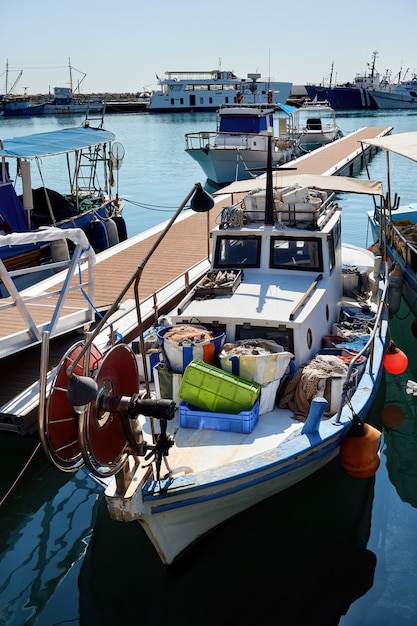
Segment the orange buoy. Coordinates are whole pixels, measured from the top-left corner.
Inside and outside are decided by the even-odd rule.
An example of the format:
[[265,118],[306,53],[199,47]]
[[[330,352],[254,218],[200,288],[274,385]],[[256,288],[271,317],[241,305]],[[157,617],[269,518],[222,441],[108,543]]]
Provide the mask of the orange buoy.
[[340,457],[341,465],[349,475],[359,478],[368,478],[374,476],[380,464],[380,453],[379,449],[381,438],[381,434],[379,430],[368,424],[362,422],[358,418],[354,419],[351,428],[341,443],[340,452]]
[[390,373],[396,375],[404,373],[408,366],[408,358],[404,352],[396,347],[394,342],[395,341],[391,340],[388,347],[386,352],[383,358],[383,365],[386,370]]

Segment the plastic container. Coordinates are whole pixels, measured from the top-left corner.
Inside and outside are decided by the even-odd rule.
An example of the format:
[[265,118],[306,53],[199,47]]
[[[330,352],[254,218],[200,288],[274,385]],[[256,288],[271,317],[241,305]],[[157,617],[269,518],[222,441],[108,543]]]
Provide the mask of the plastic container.
[[188,428],[215,430],[242,433],[248,433],[252,432],[258,420],[259,410],[259,401],[257,401],[251,411],[244,411],[234,415],[214,412],[202,411],[185,402],[181,402],[179,407],[180,421],[181,426]]
[[153,377],[155,385],[155,391],[157,399],[166,399],[175,401],[178,408],[180,401],[178,393],[181,384],[182,376],[180,373],[173,373],[162,361],[153,368]]
[[[284,348],[272,340],[253,339],[230,343],[225,344],[219,356],[220,364],[222,369],[247,380],[252,380],[263,385],[275,381],[280,381],[293,357],[293,354],[284,350]],[[238,352],[246,347],[248,347],[248,353]],[[258,347],[260,354],[255,354]],[[268,351],[267,355],[264,351]]]
[[200,409],[221,413],[228,413],[237,414],[243,411],[248,411],[252,410],[260,394],[261,385],[252,381],[248,381],[217,368],[198,359],[194,359],[186,368],[184,372],[178,394],[180,399]]
[[[326,348],[319,351],[319,354],[324,355],[332,355],[338,357],[349,366],[352,359],[356,356],[356,352],[351,352],[344,348]],[[365,369],[367,360],[364,356],[360,356],[355,362],[355,367],[357,370],[357,374],[360,379]]]
[[[171,369],[175,372],[182,373],[190,362],[194,359],[200,359],[205,362],[211,364],[215,362],[222,347],[225,340],[225,333],[220,331],[211,333],[213,336],[211,340],[197,342],[185,341],[181,345],[165,337],[166,333],[176,327],[168,327],[157,330],[157,336],[167,361]],[[208,331],[205,327],[201,326],[201,331]],[[189,325],[195,328],[200,328],[196,325]]]
[[271,412],[274,408],[276,403],[276,399],[278,390],[281,380],[276,380],[262,386],[260,394],[259,407],[259,415],[262,415],[266,413]]

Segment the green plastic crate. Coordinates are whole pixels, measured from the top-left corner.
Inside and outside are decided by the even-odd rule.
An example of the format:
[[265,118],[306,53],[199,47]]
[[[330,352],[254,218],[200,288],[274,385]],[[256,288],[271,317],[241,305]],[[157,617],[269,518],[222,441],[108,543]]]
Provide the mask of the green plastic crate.
[[260,394],[261,385],[253,381],[248,381],[197,359],[193,359],[185,369],[178,394],[180,399],[200,409],[221,413],[228,413],[237,414],[243,411],[250,411],[254,406]]

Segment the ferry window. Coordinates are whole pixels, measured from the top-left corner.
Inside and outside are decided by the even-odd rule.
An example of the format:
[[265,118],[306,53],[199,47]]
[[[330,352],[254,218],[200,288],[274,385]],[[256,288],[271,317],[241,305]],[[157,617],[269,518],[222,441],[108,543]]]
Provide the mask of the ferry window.
[[279,237],[275,237],[271,239],[270,262],[270,268],[295,269],[305,269],[313,271],[323,271],[321,240],[313,238]]
[[254,326],[247,324],[249,325],[237,325],[235,333],[235,341],[259,338],[262,339],[273,340],[285,350],[294,353],[294,347],[293,332],[291,328],[275,328],[258,326]]
[[261,237],[256,236],[250,237],[240,237],[226,236],[217,239],[214,263],[216,267],[232,267],[239,266],[256,268],[261,266],[260,265]]

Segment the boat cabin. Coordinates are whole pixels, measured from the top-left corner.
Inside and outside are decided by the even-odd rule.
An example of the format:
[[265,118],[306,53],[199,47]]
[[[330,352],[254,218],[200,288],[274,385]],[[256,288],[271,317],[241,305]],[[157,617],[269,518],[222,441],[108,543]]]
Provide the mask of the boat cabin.
[[273,109],[255,109],[248,107],[235,107],[227,109],[219,109],[218,132],[223,133],[244,133],[257,134],[262,133],[266,134],[274,126]]
[[294,354],[295,365],[299,366],[310,358],[321,348],[323,319],[327,319],[329,335],[339,313],[339,304],[342,296],[341,241],[341,213],[336,204],[325,193],[304,188],[285,188],[274,193],[273,225],[265,225],[265,191],[260,191],[247,195],[239,206],[223,208],[220,225],[212,231],[212,267],[208,277],[216,276],[211,286],[206,277],[194,290],[193,297],[180,304],[174,323],[200,323],[214,331],[226,332],[226,342],[253,338],[274,340],[286,350]]

